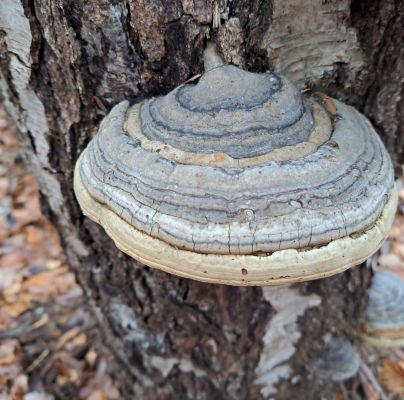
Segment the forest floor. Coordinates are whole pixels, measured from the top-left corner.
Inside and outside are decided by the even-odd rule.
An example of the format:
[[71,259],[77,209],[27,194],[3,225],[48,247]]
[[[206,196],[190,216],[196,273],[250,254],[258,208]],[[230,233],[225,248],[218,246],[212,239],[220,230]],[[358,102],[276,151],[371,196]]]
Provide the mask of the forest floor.
[[[84,301],[82,292],[69,269],[56,230],[41,213],[37,183],[20,158],[17,136],[0,107],[0,314],[0,400],[49,400],[53,399],[74,400],[109,400],[120,399],[119,389],[110,370],[108,355],[103,352],[94,322]],[[389,399],[404,398],[404,350],[385,350],[365,349],[361,355],[363,362],[358,375],[347,384],[342,384],[335,400]],[[389,238],[383,246],[377,261],[377,267],[386,270],[390,270],[404,278],[404,179],[399,187],[401,200],[400,208]]]
[[17,134],[5,118],[4,112],[0,109],[0,334],[0,400],[48,400],[55,399],[78,400],[109,400],[120,399],[120,393],[110,371],[108,358],[102,351],[94,322],[84,301],[82,292],[67,264],[56,230],[41,213],[37,183],[20,158]]

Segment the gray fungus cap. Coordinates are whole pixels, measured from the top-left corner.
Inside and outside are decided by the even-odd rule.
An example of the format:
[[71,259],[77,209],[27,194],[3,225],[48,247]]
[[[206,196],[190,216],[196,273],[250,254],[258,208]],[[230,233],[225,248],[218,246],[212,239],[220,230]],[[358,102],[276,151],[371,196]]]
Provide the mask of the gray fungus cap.
[[79,158],[75,172],[75,193],[84,213],[102,226],[121,250],[146,264],[180,276],[208,282],[238,285],[269,285],[316,279],[337,273],[362,262],[378,249],[387,235],[395,214],[397,199],[391,160],[380,139],[367,119],[351,107],[321,94],[302,95],[289,81],[280,75],[251,73],[230,65],[216,65],[204,73],[197,83],[183,84],[165,96],[153,98],[131,106],[125,101],[115,106],[102,122],[99,131]]
[[364,338],[366,342],[372,346],[389,348],[404,347],[404,280],[394,273],[389,271],[377,271],[373,278],[372,284],[368,291],[369,297],[367,312],[367,320],[364,329]]

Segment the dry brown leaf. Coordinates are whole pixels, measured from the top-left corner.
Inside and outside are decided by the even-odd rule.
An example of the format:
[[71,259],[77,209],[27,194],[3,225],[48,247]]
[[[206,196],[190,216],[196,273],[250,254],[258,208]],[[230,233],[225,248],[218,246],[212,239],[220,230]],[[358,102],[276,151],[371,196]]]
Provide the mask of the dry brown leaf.
[[91,366],[93,366],[95,363],[98,357],[98,355],[94,348],[90,348],[86,354],[85,357],[86,362]]
[[20,351],[20,345],[18,341],[14,339],[11,339],[6,341],[0,345],[0,365],[4,366],[14,364],[16,363],[19,357]]
[[397,395],[404,396],[404,362],[397,364],[392,362],[388,360],[384,360],[383,365],[379,373],[379,377],[384,386],[388,389],[388,391]]
[[11,253],[0,257],[0,268],[5,267],[9,267],[20,268],[24,266],[26,262],[26,260],[24,256],[20,254],[16,253]]
[[24,282],[22,291],[26,293],[30,296],[32,300],[38,301],[49,300],[53,298],[59,293],[65,292],[71,289],[76,285],[73,274],[68,272],[67,267],[61,267],[56,269],[43,271],[29,278]]
[[78,370],[71,368],[67,369],[65,368],[61,371],[62,373],[57,376],[57,383],[62,386],[67,384],[69,383],[73,383],[77,382],[79,378],[79,374]]
[[28,226],[26,230],[27,238],[27,243],[30,245],[39,245],[41,242],[43,238],[43,233],[41,228],[34,226]]
[[17,299],[17,297],[20,292],[22,287],[21,282],[18,281],[13,283],[9,286],[3,290],[3,296],[5,301],[9,303],[15,302]]
[[22,301],[5,306],[5,310],[10,317],[15,318],[19,316],[29,309],[32,305],[30,303],[24,300]]
[[4,366],[0,365],[0,388],[1,386],[5,387],[18,376],[21,372],[21,367],[17,364],[10,364],[12,365]]
[[11,390],[11,394],[12,400],[23,400],[25,395],[28,391],[28,376],[24,374],[19,374],[15,379],[12,386]]
[[71,329],[63,334],[59,339],[57,344],[56,349],[60,349],[64,347],[68,343],[81,333],[81,331],[79,327],[75,327]]
[[18,229],[20,229],[29,224],[38,221],[41,217],[40,211],[38,210],[34,210],[34,207],[32,203],[30,205],[28,209],[28,202],[27,202],[22,209],[15,209],[12,214],[16,221]]
[[40,290],[45,287],[51,286],[54,276],[52,272],[50,271],[45,271],[40,273],[39,273],[28,279],[24,282],[24,286],[30,290],[34,288],[35,287],[39,287]]
[[79,335],[74,338],[71,342],[75,347],[81,347],[85,345],[86,345],[87,341],[87,337],[85,333],[80,333]]
[[11,267],[1,267],[0,291],[4,299],[5,296],[4,291],[11,286],[17,283],[22,281],[21,271],[19,271],[19,269]]

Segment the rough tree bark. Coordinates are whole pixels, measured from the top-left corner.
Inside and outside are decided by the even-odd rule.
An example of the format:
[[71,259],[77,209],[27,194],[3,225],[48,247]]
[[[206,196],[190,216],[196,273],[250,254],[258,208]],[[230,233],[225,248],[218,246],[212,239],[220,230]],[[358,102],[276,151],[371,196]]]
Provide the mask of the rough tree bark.
[[148,96],[162,94],[201,71],[203,49],[208,37],[216,42],[226,61],[254,71],[276,70],[285,73],[301,87],[318,89],[354,105],[370,118],[382,136],[397,166],[404,162],[404,51],[403,44],[404,1],[394,0],[239,0],[0,0],[0,91],[9,114],[17,124],[26,156],[40,183],[44,208],[58,227],[71,264],[99,323],[106,344],[114,355],[126,398],[151,399],[200,399],[329,398],[336,385],[329,380],[320,378],[314,367],[324,348],[323,336],[329,333],[360,346],[359,332],[366,304],[366,290],[372,274],[363,266],[329,279],[279,288],[244,288],[208,285],[178,278],[142,266],[118,251],[100,227],[82,216],[72,191],[73,167],[78,155],[95,132],[100,120],[113,105],[126,98],[133,102]]

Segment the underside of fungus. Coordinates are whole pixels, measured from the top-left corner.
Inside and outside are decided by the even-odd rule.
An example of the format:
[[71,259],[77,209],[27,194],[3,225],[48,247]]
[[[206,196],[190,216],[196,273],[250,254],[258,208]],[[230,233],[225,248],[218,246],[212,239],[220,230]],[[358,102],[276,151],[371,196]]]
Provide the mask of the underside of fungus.
[[394,186],[392,165],[384,146],[367,119],[352,108],[321,94],[303,95],[283,77],[275,74],[256,74],[216,62],[210,63],[197,83],[183,84],[165,96],[150,99],[131,106],[126,101],[115,106],[102,122],[98,133],[80,157],[75,170],[75,192],[83,212],[96,222],[101,224],[122,251],[150,266],[181,276],[208,282],[238,285],[267,285],[316,279],[337,273],[362,262],[378,249],[387,235],[395,213],[397,196]]

